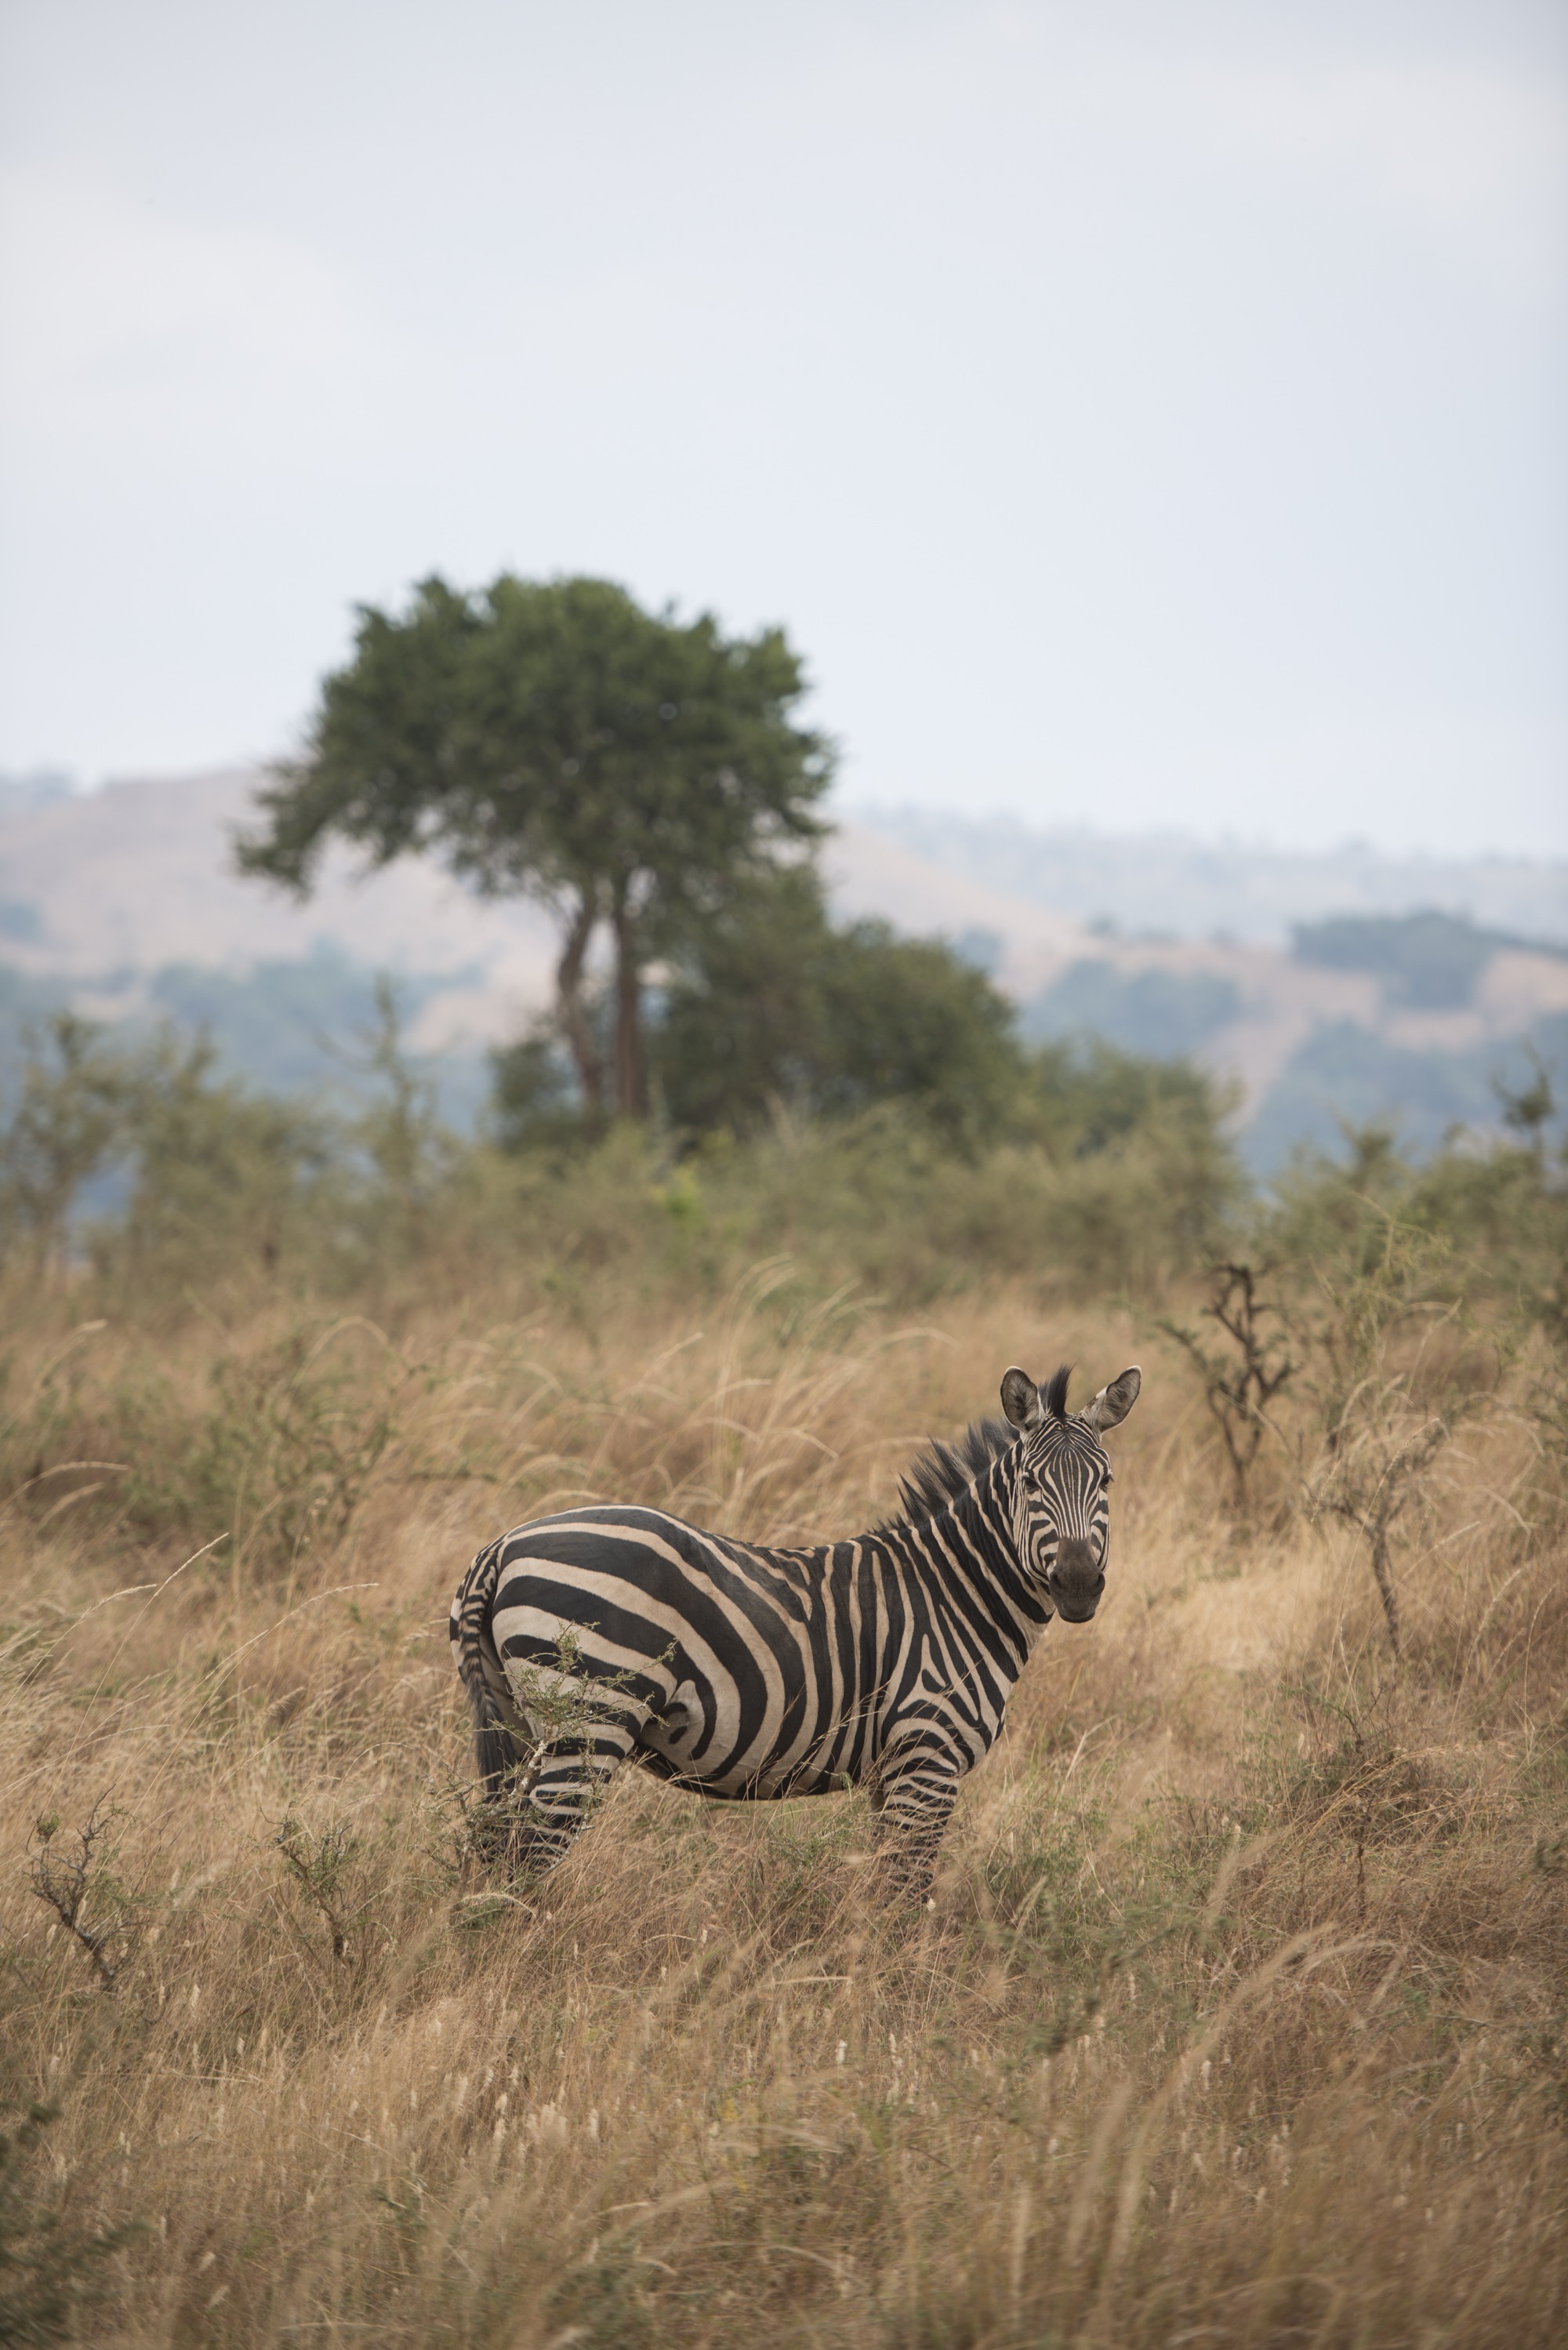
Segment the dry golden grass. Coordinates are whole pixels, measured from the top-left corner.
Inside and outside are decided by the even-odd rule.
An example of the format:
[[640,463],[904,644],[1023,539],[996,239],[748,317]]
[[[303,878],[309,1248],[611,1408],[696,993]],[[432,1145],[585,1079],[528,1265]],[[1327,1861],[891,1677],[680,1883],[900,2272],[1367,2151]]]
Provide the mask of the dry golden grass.
[[[0,2197],[13,2254],[82,2282],[72,2337],[100,2345],[1535,2345],[1568,2331],[1568,1907],[1567,1603],[1561,1515],[1521,1424],[1498,1414],[1444,1457],[1445,1487],[1399,1560],[1408,1654],[1392,1667],[1365,1560],[1344,1533],[1289,1517],[1238,1531],[1206,1420],[1182,1367],[1109,1309],[1045,1317],[1024,1289],[937,1308],[928,1329],[900,1330],[846,1303],[807,1309],[764,1273],[705,1327],[659,1327],[647,1308],[594,1349],[567,1319],[510,1326],[504,1300],[402,1309],[392,1337],[352,1319],[296,1330],[280,1308],[71,1335],[57,1305],[15,1336],[16,1444],[47,1425],[0,1523],[5,1688],[0,1807],[0,2086],[57,2107]],[[847,1532],[886,1508],[913,1444],[991,1406],[1002,1366],[1077,1356],[1097,1380],[1141,1356],[1146,1396],[1119,1439],[1111,1588],[1092,1627],[1053,1627],[1015,1701],[1009,1737],[961,1796],[931,1917],[913,1921],[872,1902],[860,1800],[711,1808],[627,1773],[565,1868],[526,1901],[489,1886],[465,1850],[460,1799],[470,1768],[443,1617],[467,1557],[498,1526],[570,1497],[649,1499],[722,1527],[787,1540]],[[57,1886],[99,1806],[82,1924],[104,1937],[99,1962],[36,1889],[40,1866]]]

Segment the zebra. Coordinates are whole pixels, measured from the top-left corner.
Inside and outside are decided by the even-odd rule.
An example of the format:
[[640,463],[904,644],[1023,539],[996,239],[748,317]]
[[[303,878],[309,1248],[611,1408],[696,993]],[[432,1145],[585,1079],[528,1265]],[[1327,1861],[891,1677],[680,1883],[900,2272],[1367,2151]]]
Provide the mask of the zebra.
[[855,1538],[815,1548],[767,1548],[699,1529],[653,1507],[614,1505],[572,1509],[523,1524],[479,1551],[453,1601],[449,1627],[472,1721],[485,1818],[513,1869],[534,1876],[556,1864],[587,1822],[613,1773],[628,1758],[679,1788],[723,1800],[763,1800],[864,1787],[877,1816],[880,1860],[895,1894],[924,1902],[959,1783],[997,1741],[1008,1697],[1053,1612],[1075,1624],[1094,1617],[1106,1582],[1111,1471],[1101,1437],[1126,1419],[1140,1390],[1140,1368],[1129,1367],[1076,1413],[1067,1411],[1068,1365],[1043,1388],[1015,1366],[1000,1383],[1004,1421],[982,1418],[954,1445],[934,1440],[899,1482],[899,1514]]

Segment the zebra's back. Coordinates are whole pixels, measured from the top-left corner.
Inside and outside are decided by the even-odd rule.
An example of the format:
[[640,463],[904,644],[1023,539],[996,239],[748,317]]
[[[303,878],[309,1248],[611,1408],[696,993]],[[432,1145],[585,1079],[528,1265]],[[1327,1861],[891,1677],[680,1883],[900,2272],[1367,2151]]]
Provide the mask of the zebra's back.
[[462,1649],[465,1611],[483,1623],[483,1668],[488,1687],[517,1736],[536,1742],[563,1707],[611,1699],[631,1738],[631,1760],[711,1795],[763,1796],[818,1792],[858,1776],[871,1738],[857,1689],[864,1641],[862,1586],[875,1579],[857,1543],[809,1551],[767,1551],[706,1533],[664,1512],[621,1505],[564,1512],[515,1528],[481,1554],[452,1606],[452,1630]]

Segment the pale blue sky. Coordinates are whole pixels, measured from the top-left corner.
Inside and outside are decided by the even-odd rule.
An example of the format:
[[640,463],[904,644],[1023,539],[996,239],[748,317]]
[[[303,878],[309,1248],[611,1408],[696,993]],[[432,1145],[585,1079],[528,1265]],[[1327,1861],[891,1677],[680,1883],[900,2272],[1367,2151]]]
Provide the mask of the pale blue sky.
[[1293,842],[1568,853],[1568,11],[1532,0],[1093,0],[990,7],[927,0],[9,0],[0,22],[0,294],[9,326],[0,382],[0,767],[59,762],[88,778],[219,764],[290,748],[360,599],[395,599],[421,573],[597,571],[742,627],[780,619],[810,657],[820,717],[845,743],[843,803],[915,801],[1130,832],[1158,826]]

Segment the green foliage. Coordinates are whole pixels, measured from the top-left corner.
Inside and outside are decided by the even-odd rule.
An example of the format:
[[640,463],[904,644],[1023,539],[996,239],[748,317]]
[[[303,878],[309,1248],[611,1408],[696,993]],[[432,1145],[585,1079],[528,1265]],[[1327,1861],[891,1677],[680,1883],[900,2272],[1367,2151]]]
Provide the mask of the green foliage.
[[232,1253],[243,1234],[252,1234],[265,1262],[275,1263],[291,1204],[322,1170],[330,1154],[323,1121],[294,1105],[251,1095],[213,1076],[213,1054],[204,1039],[185,1045],[166,1031],[147,1042],[123,1041],[100,1026],[61,1013],[30,1040],[9,1118],[0,1131],[0,1255],[18,1254],[48,1268],[60,1266],[83,1188],[95,1178],[117,1172],[130,1189],[121,1231],[132,1254],[140,1258],[178,1250],[188,1264]]
[[119,1139],[131,1172],[131,1189],[121,1228],[122,1244],[133,1261],[153,1263],[177,1258],[191,1273],[224,1266],[244,1256],[271,1273],[321,1193],[338,1151],[328,1120],[304,1103],[249,1092],[237,1083],[215,1077],[213,1050],[204,1038],[185,1046],[168,1033],[155,1040],[134,1066]]
[[370,1105],[353,1128],[356,1141],[371,1162],[379,1244],[417,1251],[422,1243],[438,1204],[451,1183],[458,1149],[437,1118],[433,1087],[412,1071],[403,1047],[399,1010],[390,983],[383,977],[375,983],[377,1022],[365,1039],[362,1070],[377,1083]]
[[492,1058],[491,1114],[495,1137],[503,1149],[513,1150],[546,1144],[571,1148],[592,1139],[597,1130],[579,1100],[574,1078],[558,1045],[548,1034],[535,1032],[493,1052]]
[[[0,1263],[30,1263],[57,1277],[73,1248],[92,1254],[102,1270],[135,1278],[177,1263],[184,1279],[293,1267],[316,1271],[400,1263],[420,1251],[462,1178],[466,1153],[436,1117],[433,1088],[408,1062],[390,987],[380,980],[374,990],[378,1021],[348,1060],[364,1084],[358,1109],[334,1115],[308,1101],[253,1092],[220,1074],[208,1039],[182,1040],[171,1030],[128,1039],[65,1014],[33,1038],[0,1139]],[[114,1211],[86,1225],[75,1214],[89,1180],[112,1177],[120,1196]]]
[[617,955],[615,1107],[633,1116],[645,1108],[639,1003],[644,966],[691,923],[706,918],[744,874],[768,865],[782,843],[809,839],[832,763],[826,740],[789,722],[805,685],[800,662],[779,630],[728,640],[709,614],[687,625],[644,612],[620,587],[587,577],[534,584],[503,574],[487,589],[462,595],[432,577],[400,618],[362,607],[354,660],[327,681],[307,754],[260,795],[261,828],[239,845],[241,868],[304,890],[329,838],[347,838],[380,865],[407,851],[430,850],[485,893],[531,892],[561,908],[566,927],[557,976],[558,1018],[590,1109],[603,1099],[605,1066],[583,1000],[587,955],[600,925],[608,925]]
[[970,1149],[1016,1128],[1015,1099],[1027,1084],[1027,1063],[1013,1036],[1012,1009],[983,975],[938,942],[899,940],[880,921],[833,927],[815,871],[799,866],[744,887],[691,938],[667,990],[654,1045],[654,1066],[672,1122],[687,1131],[756,1131],[784,1107],[801,1117],[844,1118],[888,1101],[908,1104],[948,1139]]
[[149,1535],[175,1531],[187,1542],[208,1544],[226,1535],[232,1555],[250,1572],[265,1575],[293,1567],[306,1553],[338,1541],[396,1433],[398,1393],[405,1369],[368,1326],[352,1321],[316,1329],[303,1324],[256,1355],[220,1355],[212,1370],[210,1399],[192,1412],[155,1378],[130,1378],[116,1385],[107,1401],[109,1441],[130,1466],[117,1498],[122,1516]]
[[[1534,1318],[1552,1327],[1552,1280],[1561,1295],[1563,1241],[1568,1238],[1568,1197],[1540,1150],[1501,1147],[1484,1153],[1452,1150],[1420,1170],[1399,1159],[1386,1131],[1353,1133],[1351,1165],[1299,1165],[1261,1226],[1268,1245],[1291,1279],[1282,1321],[1303,1367],[1299,1389],[1312,1414],[1301,1434],[1303,1497],[1312,1512],[1339,1517],[1364,1536],[1395,1653],[1403,1638],[1392,1548],[1396,1525],[1426,1506],[1433,1471],[1458,1428],[1488,1413]],[[1549,1422],[1561,1383],[1548,1377],[1540,1417]],[[1536,1288],[1525,1311],[1519,1293],[1527,1276]]]
[[1348,1523],[1366,1538],[1393,1651],[1401,1649],[1401,1622],[1390,1552],[1393,1526],[1421,1496],[1424,1474],[1449,1441],[1456,1422],[1480,1409],[1487,1398],[1449,1341],[1459,1320],[1459,1305],[1445,1295],[1449,1250],[1445,1237],[1407,1224],[1387,1212],[1369,1217],[1340,1260],[1315,1267],[1317,1283],[1295,1317],[1307,1344],[1306,1391],[1315,1405],[1322,1450],[1306,1482],[1309,1504]]
[[57,1258],[79,1191],[106,1166],[121,1139],[133,1087],[132,1067],[94,1024],[63,1010],[51,1016],[41,1032],[34,1032],[8,1120],[0,1134],[0,1250],[17,1243],[31,1250],[47,1265]]
[[1335,1289],[1372,1274],[1382,1281],[1391,1222],[1403,1234],[1422,1236],[1430,1248],[1422,1270],[1429,1299],[1447,1304],[1458,1297],[1537,1321],[1559,1337],[1568,1336],[1568,1157],[1547,1152],[1538,1132],[1523,1149],[1508,1142],[1476,1148],[1459,1138],[1423,1166],[1401,1158],[1387,1129],[1371,1127],[1351,1132],[1348,1162],[1303,1159],[1282,1180],[1262,1223],[1268,1252],[1284,1261],[1324,1271]]
[[[68,1510],[72,1523],[118,1524],[139,1541],[176,1541],[186,1553],[214,1552],[225,1572],[264,1580],[295,1569],[308,1555],[340,1541],[422,1390],[423,1373],[361,1316],[302,1318],[262,1346],[218,1353],[198,1394],[181,1390],[163,1374],[157,1347],[99,1363],[103,1321],[84,1324],[51,1357],[28,1393],[13,1378],[0,1414],[0,1504],[11,1517],[54,1523]],[[161,1279],[145,1294],[156,1309],[164,1306]]]
[[1408,1337],[1419,1354],[1422,1336],[1458,1310],[1449,1238],[1386,1212],[1369,1217],[1338,1257],[1312,1265],[1313,1284],[1298,1317],[1311,1331],[1315,1345],[1313,1386],[1329,1452],[1339,1451],[1365,1403],[1368,1387],[1386,1367],[1391,1345]]
[[1235,1194],[1235,1162],[1216,1130],[1156,1121],[1095,1154],[1055,1153],[1033,1141],[1003,1142],[972,1157],[956,1151],[923,1116],[888,1103],[849,1123],[819,1122],[688,1162],[691,1183],[706,1211],[693,1237],[692,1201],[681,1202],[680,1228],[687,1263],[735,1268],[736,1257],[783,1249],[824,1283],[850,1272],[884,1295],[917,1302],[1012,1273],[1037,1278],[1044,1286],[1077,1289],[1115,1286],[1144,1294],[1212,1249]]
[[[1091,1038],[1080,1044],[1047,1044],[1033,1055],[1032,1104],[1052,1151],[1086,1157],[1116,1149],[1140,1135],[1161,1138],[1180,1160],[1205,1156],[1217,1166],[1230,1158],[1220,1133],[1233,1103],[1228,1091],[1190,1062],[1152,1060]],[[1228,1180],[1233,1187],[1238,1179],[1232,1165]]]
[[1502,1147],[1482,1155],[1453,1150],[1430,1162],[1412,1183],[1405,1212],[1424,1228],[1449,1234],[1462,1253],[1471,1291],[1495,1299],[1541,1325],[1560,1346],[1568,1341],[1568,1185],[1562,1162],[1555,1169],[1532,1150]]
[[[437,1255],[462,1283],[504,1278],[593,1322],[603,1283],[727,1286],[756,1255],[790,1251],[814,1284],[856,1278],[911,1300],[1019,1269],[1073,1284],[1106,1275],[1137,1291],[1219,1250],[1241,1183],[1213,1088],[1192,1070],[1055,1047],[1027,1055],[984,977],[937,947],[909,947],[867,927],[842,938],[822,927],[822,983],[795,1024],[814,1052],[783,1062],[790,1022],[773,1030],[774,1072],[794,1096],[719,1095],[742,1128],[686,1133],[682,1165],[646,1129],[596,1129],[562,1101],[559,1066],[542,1039],[504,1064],[497,1127],[522,1148],[510,1157],[449,1134],[403,1055],[390,996],[358,1064],[377,1089],[369,1108],[352,1118],[252,1094],[216,1076],[205,1044],[124,1045],[96,1035],[65,1074],[50,1063],[46,1078],[114,1100],[113,1139],[100,1157],[122,1186],[119,1205],[57,1237],[52,1261],[14,1234],[5,1277],[59,1281],[67,1245],[92,1268],[94,1309],[114,1315],[135,1296],[182,1313],[195,1284],[215,1303],[260,1279],[296,1303],[293,1327],[314,1331],[318,1300],[395,1284]],[[182,1523],[195,1544],[228,1531],[272,1565],[295,1555],[304,1525],[275,1492],[287,1479],[309,1510],[342,1473],[339,1438],[320,1435],[337,1409],[288,1339],[255,1392],[218,1393],[199,1445],[166,1443],[156,1378],[129,1382],[88,1413],[78,1400],[79,1349],[67,1348],[2,1432],[13,1485],[79,1459],[100,1479],[135,1471],[114,1503],[140,1523],[161,1515],[177,1486]],[[665,1065],[682,1107],[714,1108],[700,1039],[721,1031],[725,1005],[690,986]]]
[[1205,1076],[1189,1065],[1141,1058],[1101,1043],[1028,1047],[1020,1040],[1012,1006],[971,960],[937,941],[900,940],[877,921],[833,927],[814,870],[802,866],[749,886],[695,938],[671,974],[654,1038],[654,1065],[670,1117],[680,1132],[756,1135],[780,1118],[843,1122],[893,1107],[971,1159],[1001,1144],[1042,1144],[1053,1157],[1093,1155],[1158,1128],[1182,1156],[1201,1138],[1214,1145],[1228,1103]]
[[1521,1085],[1511,1086],[1504,1076],[1493,1077],[1494,1090],[1498,1095],[1504,1128],[1520,1138],[1538,1162],[1543,1160],[1547,1134],[1559,1110],[1549,1071],[1538,1050],[1531,1044],[1526,1048],[1532,1073]]
[[273,1839],[287,1875],[323,1921],[332,1959],[339,1966],[353,1968],[364,1964],[369,1923],[384,1891],[384,1882],[368,1862],[363,1837],[341,1822],[314,1832],[293,1816],[284,1818]]

